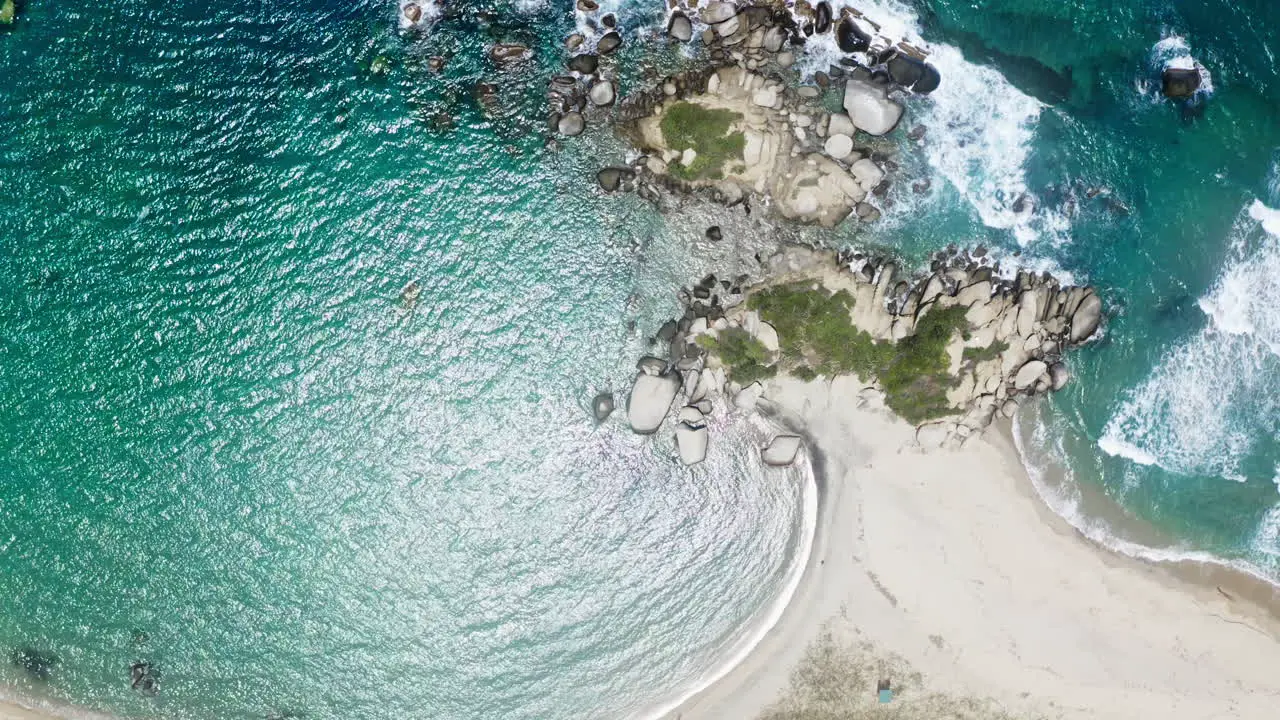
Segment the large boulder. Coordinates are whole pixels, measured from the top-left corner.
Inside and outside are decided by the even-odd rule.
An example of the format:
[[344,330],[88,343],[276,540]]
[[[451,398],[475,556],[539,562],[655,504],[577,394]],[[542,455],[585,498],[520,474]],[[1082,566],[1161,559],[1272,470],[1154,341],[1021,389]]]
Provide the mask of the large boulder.
[[1070,379],[1070,374],[1066,367],[1061,363],[1055,363],[1049,367],[1050,386],[1055,392],[1063,389]]
[[573,56],[566,64],[569,70],[585,75],[590,75],[596,72],[599,64],[599,59],[597,55],[593,54],[581,54]]
[[1189,68],[1167,67],[1162,72],[1162,93],[1167,97],[1178,99],[1191,98],[1199,88],[1202,80],[1199,70],[1195,67]]
[[599,80],[591,85],[588,96],[592,103],[597,106],[604,107],[612,105],[615,101],[616,93],[612,82],[605,80]]
[[680,377],[676,374],[653,375],[641,372],[637,376],[627,403],[628,419],[634,432],[638,434],[651,434],[657,430],[665,418],[681,386]]
[[904,108],[898,103],[889,99],[885,88],[851,76],[846,83],[843,105],[851,121],[858,129],[875,136],[882,136],[892,131],[901,119]]
[[702,21],[708,24],[714,24],[722,22],[736,16],[737,11],[733,3],[729,2],[712,2],[705,7],[701,13],[701,17]]
[[500,43],[492,46],[489,53],[492,60],[501,67],[505,67],[517,64],[531,58],[533,53],[524,45],[513,43]]
[[602,36],[598,42],[596,50],[599,55],[606,55],[610,54],[623,44],[621,36],[615,31],[611,31]]
[[708,433],[703,412],[696,407],[684,407],[679,414],[675,435],[678,451],[682,462],[687,466],[693,465],[701,462],[705,459],[708,442]]
[[870,46],[872,37],[860,28],[851,18],[844,17],[837,26],[837,42],[840,49],[846,53],[850,53],[866,51]]
[[585,128],[585,120],[581,114],[575,111],[567,113],[558,120],[557,127],[560,134],[567,137],[573,137],[582,133]]
[[779,435],[774,437],[768,446],[761,451],[761,457],[764,463],[770,466],[778,467],[789,466],[794,462],[802,445],[802,441],[799,436],[791,435]]
[[672,38],[680,42],[689,42],[692,37],[692,25],[690,19],[681,12],[678,11],[673,13],[669,21],[667,29],[667,34]]
[[1097,295],[1090,292],[1081,302],[1072,315],[1071,320],[1070,339],[1072,343],[1079,343],[1089,338],[1099,326],[1101,318],[1101,300]]
[[1022,365],[1018,371],[1014,379],[1014,386],[1016,390],[1025,390],[1034,387],[1037,382],[1047,372],[1047,366],[1045,362],[1038,360],[1031,360]]
[[926,94],[936,89],[940,83],[940,74],[933,66],[921,60],[902,53],[895,53],[887,62],[886,67],[891,79],[896,83],[904,87],[908,87],[921,94]]

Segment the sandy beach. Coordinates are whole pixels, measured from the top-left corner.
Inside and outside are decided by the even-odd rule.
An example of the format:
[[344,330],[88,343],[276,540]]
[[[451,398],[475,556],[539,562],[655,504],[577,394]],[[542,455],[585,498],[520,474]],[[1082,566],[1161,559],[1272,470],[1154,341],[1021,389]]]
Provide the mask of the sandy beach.
[[[766,392],[781,417],[805,428],[823,479],[815,544],[804,579],[780,621],[740,666],[666,716],[672,720],[838,717],[939,717],[1253,719],[1274,717],[1280,701],[1280,626],[1272,615],[1209,582],[1187,582],[1170,570],[1123,557],[1092,544],[1045,507],[1032,488],[1009,437],[994,428],[962,450],[924,453],[912,447],[913,429],[884,410],[857,408],[858,380],[844,377],[831,384],[778,380]],[[899,693],[890,705],[875,705],[876,682],[884,676]]]

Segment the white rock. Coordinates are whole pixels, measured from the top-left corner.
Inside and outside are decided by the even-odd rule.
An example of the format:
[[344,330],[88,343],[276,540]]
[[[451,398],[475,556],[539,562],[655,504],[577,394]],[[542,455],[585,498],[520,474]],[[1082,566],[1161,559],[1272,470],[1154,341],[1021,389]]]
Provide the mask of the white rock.
[[1077,344],[1089,338],[1096,330],[1101,320],[1101,301],[1096,294],[1089,293],[1082,301],[1071,317],[1070,341]]
[[867,158],[863,158],[853,163],[850,167],[850,173],[858,184],[865,190],[869,192],[884,179],[884,171],[873,161]]
[[1055,363],[1049,367],[1050,385],[1054,391],[1059,391],[1066,385],[1070,378],[1070,373],[1062,363]]
[[758,325],[754,335],[769,352],[778,352],[780,348],[778,333],[775,328],[767,322],[761,321]]
[[774,437],[768,446],[761,451],[761,457],[765,464],[776,467],[790,466],[797,456],[802,444],[801,437],[793,435],[779,435]]
[[641,372],[637,376],[629,397],[627,410],[628,418],[634,432],[641,434],[650,434],[656,431],[665,418],[681,386],[679,376],[674,374],[660,375],[652,375]]
[[764,392],[764,387],[760,382],[755,382],[741,390],[734,396],[734,406],[741,410],[746,411],[753,410]]
[[1022,365],[1015,376],[1014,383],[1015,390],[1024,390],[1033,386],[1045,373],[1047,369],[1047,365],[1042,361],[1038,360],[1031,360]]
[[722,38],[726,38],[736,33],[741,25],[740,19],[736,15],[713,26],[716,33]]
[[733,3],[729,2],[714,2],[709,4],[702,10],[700,15],[703,22],[708,24],[712,24],[722,22],[736,15],[736,9]]
[[763,88],[753,93],[752,100],[755,104],[762,107],[771,108],[775,107],[778,101],[778,96],[776,92],[768,88]]
[[685,465],[693,465],[701,462],[705,459],[708,442],[708,432],[704,420],[704,415],[699,409],[692,407],[684,407],[679,414],[675,437],[680,458]]
[[708,325],[706,317],[696,317],[690,325],[689,332],[690,335],[696,335],[704,333],[708,331]]
[[589,92],[589,98],[593,104],[602,107],[612,105],[615,99],[615,90],[611,81],[602,80],[593,84]]
[[937,422],[920,426],[917,430],[916,435],[916,443],[923,448],[930,449],[941,447],[949,435],[947,427],[947,423]]
[[843,105],[854,125],[859,129],[872,135],[879,136],[886,134],[894,129],[902,117],[903,107],[896,102],[889,99],[884,88],[849,77],[846,84]]
[[846,158],[852,153],[853,147],[852,139],[846,135],[837,133],[829,136],[824,145],[824,150],[828,155],[837,160]]
[[686,167],[690,167],[698,155],[693,148],[686,148],[681,154],[680,163]]
[[710,94],[717,94],[721,86],[721,80],[718,73],[713,73],[708,80],[707,87],[707,92]]
[[1007,418],[1011,418],[1017,413],[1018,405],[1015,400],[1010,399],[1005,401],[1001,406],[1001,414]]
[[851,137],[856,133],[857,129],[847,114],[841,113],[835,113],[830,116],[827,130],[829,134],[842,134]]
[[780,67],[784,68],[790,68],[795,62],[795,54],[789,51],[779,52],[775,59]]

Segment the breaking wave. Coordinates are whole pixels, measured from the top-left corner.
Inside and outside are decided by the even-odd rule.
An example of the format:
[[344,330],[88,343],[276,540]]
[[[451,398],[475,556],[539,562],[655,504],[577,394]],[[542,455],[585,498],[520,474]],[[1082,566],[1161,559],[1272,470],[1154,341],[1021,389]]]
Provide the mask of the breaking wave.
[[1177,473],[1215,475],[1241,481],[1248,479],[1243,468],[1260,432],[1276,434],[1280,409],[1275,389],[1280,386],[1280,314],[1274,310],[1280,302],[1280,212],[1254,201],[1233,228],[1229,260],[1214,287],[1198,303],[1208,322],[1201,331],[1166,354],[1149,377],[1128,395],[1106,426],[1099,447],[1105,452]]

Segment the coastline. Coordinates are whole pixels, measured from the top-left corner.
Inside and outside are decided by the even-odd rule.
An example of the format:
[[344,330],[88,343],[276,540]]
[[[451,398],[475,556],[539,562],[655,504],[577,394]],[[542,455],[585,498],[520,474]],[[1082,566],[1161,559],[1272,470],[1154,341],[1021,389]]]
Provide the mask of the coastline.
[[[800,422],[826,477],[819,485],[818,518],[809,563],[789,606],[752,652],[713,684],[663,716],[672,720],[758,717],[794,692],[793,672],[824,637],[867,648],[921,674],[920,690],[1024,716],[1126,719],[1150,716],[1189,720],[1266,717],[1280,700],[1280,681],[1264,670],[1280,660],[1280,626],[1272,596],[1225,569],[1144,562],[1098,546],[1057,515],[1035,491],[1006,423],[961,450],[924,453],[913,447],[914,429],[882,410],[857,408],[858,380],[847,377],[806,384],[790,378],[770,382],[765,397],[789,424]],[[874,704],[874,686],[855,691],[859,703]],[[909,703],[915,687],[900,700]]]

